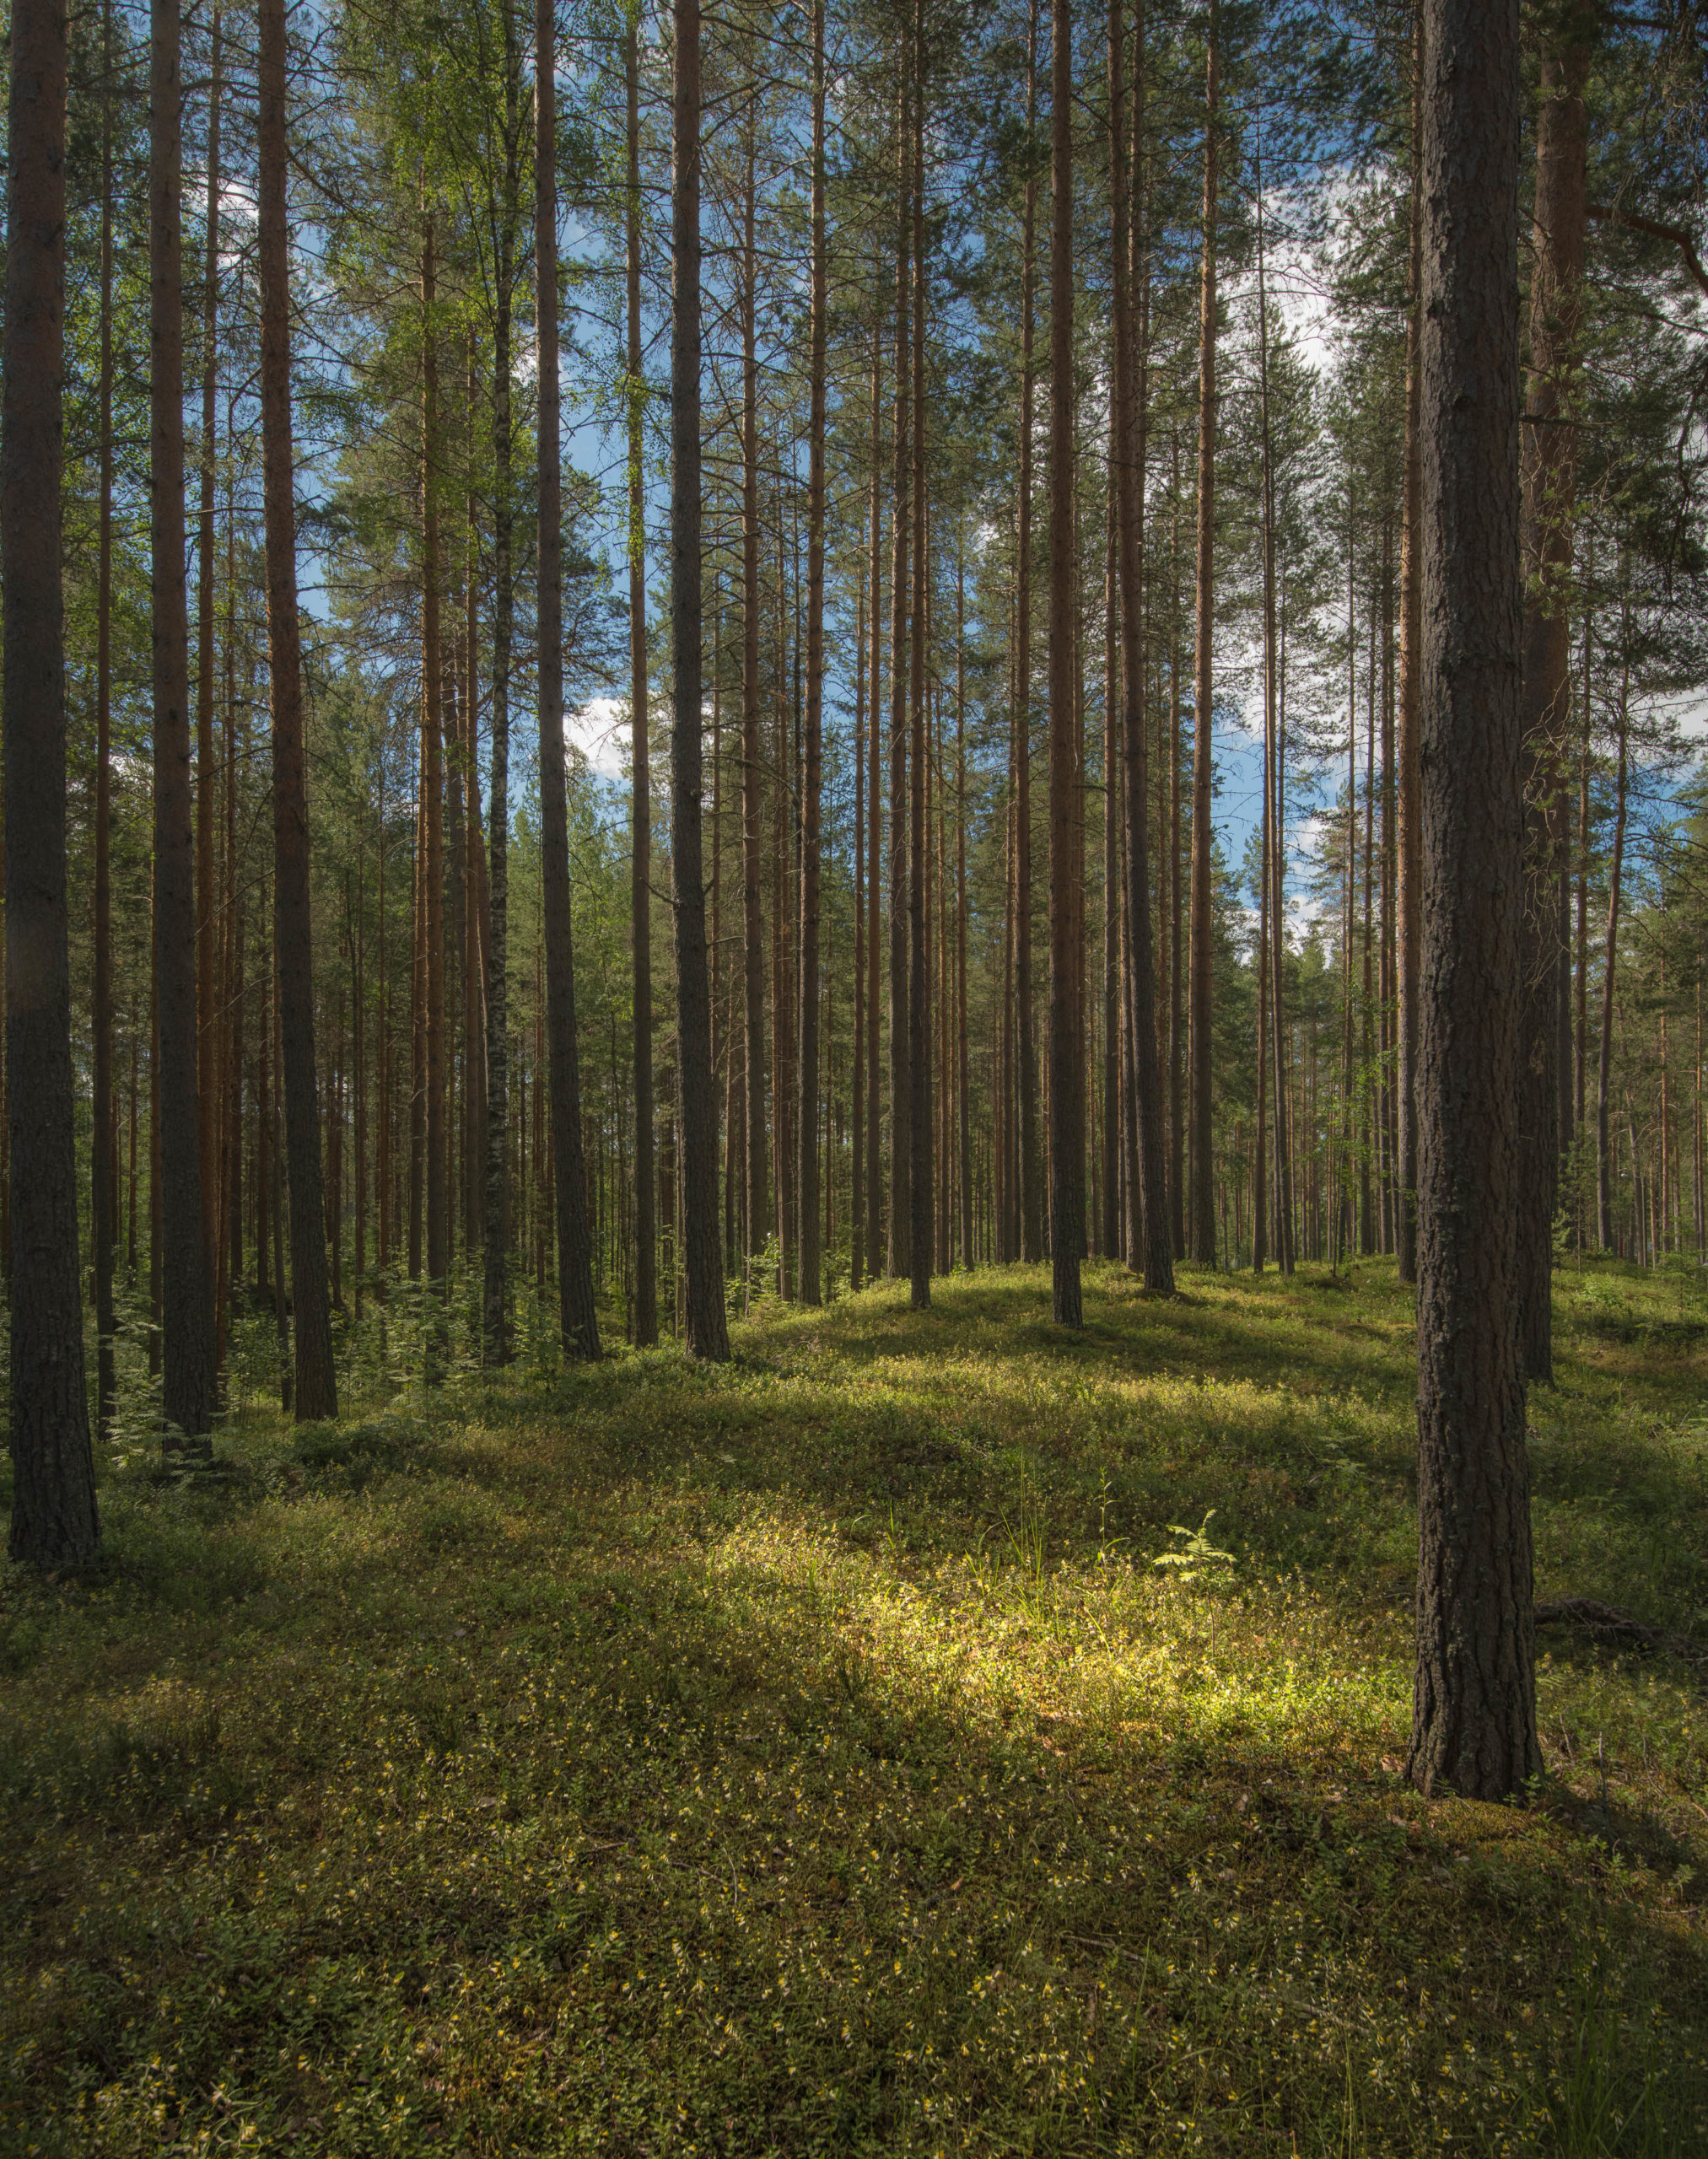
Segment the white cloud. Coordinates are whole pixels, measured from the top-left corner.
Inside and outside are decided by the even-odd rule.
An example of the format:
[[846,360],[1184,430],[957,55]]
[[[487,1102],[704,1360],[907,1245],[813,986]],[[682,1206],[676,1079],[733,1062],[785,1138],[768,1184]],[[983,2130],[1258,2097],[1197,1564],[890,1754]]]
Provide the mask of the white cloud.
[[579,750],[595,773],[610,780],[626,778],[628,769],[628,736],[630,723],[628,700],[601,696],[593,698],[564,715],[565,743]]

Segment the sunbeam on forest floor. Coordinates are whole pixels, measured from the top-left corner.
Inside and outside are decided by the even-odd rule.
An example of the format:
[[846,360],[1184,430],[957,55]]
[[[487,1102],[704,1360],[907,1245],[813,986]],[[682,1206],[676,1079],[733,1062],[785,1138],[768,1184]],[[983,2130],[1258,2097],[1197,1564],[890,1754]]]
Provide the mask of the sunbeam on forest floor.
[[[1404,1785],[1414,1529],[1408,1306],[1387,1266],[1283,1284],[1188,1273],[1180,1300],[1147,1302],[1121,1270],[1090,1269],[1083,1336],[1056,1334],[1036,1269],[952,1279],[924,1316],[889,1289],[740,1327],[730,1368],[692,1370],[665,1352],[393,1404],[334,1429],[246,1419],[210,1475],[105,1465],[106,1572],[77,1586],[6,1577],[0,1654],[5,1867],[0,2149],[23,2153],[1086,2152],[1670,2154],[1708,2148],[1708,1776],[1699,1668],[1545,1634],[1540,1715],[1551,1776],[1527,1810],[1422,1801]],[[1593,1596],[1678,1634],[1708,1617],[1708,1292],[1614,1271],[1557,1278],[1562,1383],[1531,1404],[1539,1596]]]

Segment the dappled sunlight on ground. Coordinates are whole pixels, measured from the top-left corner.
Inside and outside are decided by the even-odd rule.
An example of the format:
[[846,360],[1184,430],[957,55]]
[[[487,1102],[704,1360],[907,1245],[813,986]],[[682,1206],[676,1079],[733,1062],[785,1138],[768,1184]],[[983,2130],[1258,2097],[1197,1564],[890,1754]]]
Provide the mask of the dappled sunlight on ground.
[[[1049,1327],[1043,1275],[1020,1268],[940,1284],[929,1316],[882,1288],[824,1312],[760,1311],[723,1371],[690,1370],[665,1352],[384,1407],[334,1429],[249,1424],[224,1446],[241,1473],[216,1483],[127,1468],[103,1489],[113,1560],[91,1586],[6,1583],[3,1767],[16,1864],[7,1871],[0,2148],[64,2151],[624,2152],[1684,2151],[1706,2137],[1700,1841],[1706,1798],[1697,1667],[1550,1636],[1541,1691],[1552,1782],[1528,1810],[1422,1801],[1404,1785],[1413,1537],[1408,1309],[1387,1268],[1282,1284],[1188,1273],[1177,1303],[1146,1300],[1120,1269],[1090,1269],[1082,1337]],[[1707,1599],[1708,1451],[1700,1292],[1613,1274],[1559,1279],[1563,1384],[1532,1403],[1540,1595],[1591,1594],[1684,1634]]]

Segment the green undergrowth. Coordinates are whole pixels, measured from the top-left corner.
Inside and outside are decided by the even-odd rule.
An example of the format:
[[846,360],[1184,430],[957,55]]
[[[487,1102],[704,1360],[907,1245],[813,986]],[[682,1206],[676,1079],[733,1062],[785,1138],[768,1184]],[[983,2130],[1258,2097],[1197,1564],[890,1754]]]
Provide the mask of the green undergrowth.
[[[108,1560],[89,1583],[5,1579],[0,1616],[0,2151],[41,2154],[1078,2153],[1673,2155],[1708,2150],[1705,1701],[1694,1659],[1621,1654],[1549,1630],[1540,1682],[1547,1781],[1523,1809],[1423,1801],[1404,1785],[1414,1517],[1409,1304],[1387,1266],[1282,1284],[1187,1272],[1178,1300],[1147,1300],[1120,1269],[1090,1269],[1082,1335],[1049,1327],[1044,1275],[1017,1268],[942,1282],[928,1315],[891,1289],[741,1326],[729,1368],[693,1370],[665,1351],[397,1397],[337,1425],[288,1429],[252,1411],[223,1440],[215,1473],[170,1476],[132,1443],[102,1466]],[[1586,1595],[1708,1643],[1708,1297],[1691,1278],[1560,1273],[1559,1385],[1532,1397],[1538,1596]]]

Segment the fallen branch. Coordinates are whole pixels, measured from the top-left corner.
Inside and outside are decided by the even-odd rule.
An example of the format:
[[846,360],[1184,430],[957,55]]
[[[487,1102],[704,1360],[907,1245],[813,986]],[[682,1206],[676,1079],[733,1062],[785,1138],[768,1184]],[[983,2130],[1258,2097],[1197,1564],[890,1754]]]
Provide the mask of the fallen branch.
[[1537,1605],[1533,1614],[1537,1627],[1565,1623],[1580,1627],[1600,1640],[1617,1646],[1635,1647],[1695,1658],[1704,1654],[1704,1646],[1688,1637],[1646,1624],[1593,1598],[1576,1596]]

